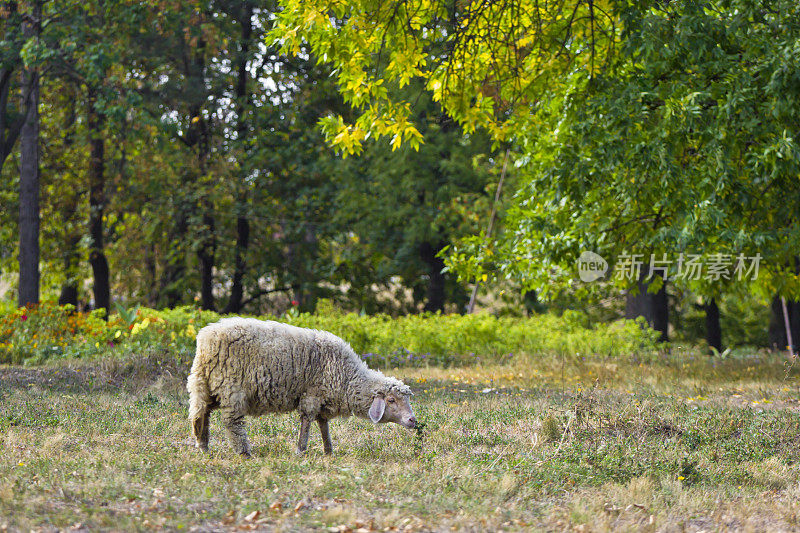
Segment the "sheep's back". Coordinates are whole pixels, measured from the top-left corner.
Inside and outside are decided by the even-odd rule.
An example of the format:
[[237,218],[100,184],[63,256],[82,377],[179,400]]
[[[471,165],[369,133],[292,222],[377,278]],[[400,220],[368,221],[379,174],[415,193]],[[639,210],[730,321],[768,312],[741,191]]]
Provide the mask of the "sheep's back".
[[195,366],[204,369],[211,394],[220,398],[221,403],[234,395],[243,394],[249,411],[254,415],[263,412],[290,411],[296,408],[301,396],[310,390],[324,386],[324,367],[329,365],[331,359],[339,356],[344,341],[328,333],[296,327],[275,322],[241,318],[228,318],[207,326],[198,333]]

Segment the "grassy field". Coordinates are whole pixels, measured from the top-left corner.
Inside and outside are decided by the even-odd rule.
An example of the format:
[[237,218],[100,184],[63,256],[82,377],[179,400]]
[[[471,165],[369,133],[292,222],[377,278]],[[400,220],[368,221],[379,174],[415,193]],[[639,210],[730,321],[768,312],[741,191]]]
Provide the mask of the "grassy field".
[[246,461],[233,454],[224,441],[217,413],[212,418],[212,453],[206,457],[191,446],[183,385],[187,369],[171,357],[154,355],[32,368],[0,366],[0,530],[104,529],[109,530],[300,530],[313,528],[332,531],[641,530],[791,530],[800,528],[800,419],[797,380],[784,381],[784,359],[767,355],[721,360],[675,353],[655,363],[566,361],[551,358],[519,360],[512,365],[453,369],[421,368],[392,371],[412,386],[418,418],[426,424],[421,436],[397,426],[375,426],[363,420],[343,419],[331,423],[335,455],[324,457],[318,433],[313,433],[308,455],[297,457],[293,451],[298,424],[296,416],[266,416],[249,421],[254,457]]

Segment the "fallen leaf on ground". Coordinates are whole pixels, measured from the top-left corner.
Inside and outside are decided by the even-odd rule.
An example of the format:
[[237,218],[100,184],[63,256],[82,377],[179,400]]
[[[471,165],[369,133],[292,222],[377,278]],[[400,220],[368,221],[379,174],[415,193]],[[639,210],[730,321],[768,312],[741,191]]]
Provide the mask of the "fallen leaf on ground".
[[235,512],[234,510],[230,510],[224,517],[222,521],[224,525],[225,524],[230,524],[234,522],[235,518]]

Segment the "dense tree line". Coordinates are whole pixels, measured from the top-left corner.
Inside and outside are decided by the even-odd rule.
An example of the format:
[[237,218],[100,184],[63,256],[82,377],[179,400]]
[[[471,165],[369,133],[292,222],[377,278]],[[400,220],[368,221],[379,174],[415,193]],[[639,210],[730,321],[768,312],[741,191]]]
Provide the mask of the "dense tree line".
[[[529,291],[523,302],[530,309],[596,306],[609,294],[620,295],[610,314],[645,318],[665,338],[695,310],[704,313],[707,343],[722,350],[721,322],[741,301],[770,303],[769,344],[786,345],[785,319],[800,339],[797,211],[799,162],[797,60],[798,6],[788,0],[728,0],[717,2],[559,2],[449,3],[427,0],[382,2],[166,0],[160,2],[38,0],[0,3],[0,201],[0,267],[19,274],[19,304],[38,301],[40,288],[63,303],[108,309],[114,300],[160,307],[191,303],[226,312],[281,310],[291,304],[310,311],[320,297],[334,298],[353,310],[401,312],[463,310],[469,286],[488,281],[499,293]],[[611,263],[604,282],[576,283],[576,261],[585,249],[599,253]],[[484,235],[506,149],[513,159],[498,232]],[[687,256],[707,262],[727,257],[728,276],[680,277]],[[734,275],[736,258],[760,258],[761,277],[743,282]],[[630,255],[641,258],[633,276],[616,276]]]
[[289,302],[312,311],[319,296],[336,297],[352,308],[375,312],[460,309],[465,291],[444,268],[438,252],[456,237],[476,230],[492,175],[491,151],[484,135],[467,135],[432,102],[419,102],[414,111],[430,123],[430,141],[417,152],[373,141],[362,160],[343,160],[325,142],[316,124],[327,115],[347,113],[328,67],[319,66],[305,53],[291,58],[266,41],[277,7],[273,2],[123,2],[50,0],[36,3],[4,2],[0,14],[3,22],[0,123],[2,162],[20,161],[2,166],[2,270],[19,271],[19,304],[38,301],[40,287],[63,303],[107,309],[113,300],[162,307],[197,302],[204,308],[231,312],[281,309]]

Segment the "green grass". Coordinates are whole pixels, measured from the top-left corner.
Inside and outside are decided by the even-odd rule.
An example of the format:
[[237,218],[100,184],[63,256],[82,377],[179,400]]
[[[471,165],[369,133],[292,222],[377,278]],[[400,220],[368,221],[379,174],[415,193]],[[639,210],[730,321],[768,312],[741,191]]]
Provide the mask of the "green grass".
[[784,361],[776,356],[718,361],[672,356],[651,364],[528,358],[509,365],[448,369],[434,367],[396,370],[415,389],[414,406],[426,429],[420,435],[396,426],[376,426],[359,419],[340,419],[333,422],[334,456],[324,457],[318,434],[313,432],[308,455],[298,457],[293,452],[298,423],[295,416],[264,416],[250,420],[249,431],[255,457],[244,461],[229,450],[217,415],[212,416],[212,454],[203,456],[190,445],[184,390],[185,364],[156,354],[117,360],[59,363],[37,369],[0,365],[0,528],[24,531],[40,528],[68,528],[80,524],[91,529],[134,530],[248,529],[293,530],[312,528],[351,530],[641,530],[796,529],[800,504],[800,420],[797,381],[783,381]]

